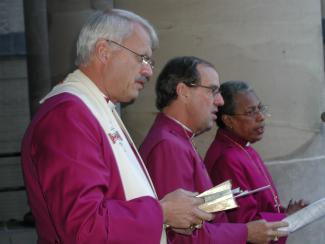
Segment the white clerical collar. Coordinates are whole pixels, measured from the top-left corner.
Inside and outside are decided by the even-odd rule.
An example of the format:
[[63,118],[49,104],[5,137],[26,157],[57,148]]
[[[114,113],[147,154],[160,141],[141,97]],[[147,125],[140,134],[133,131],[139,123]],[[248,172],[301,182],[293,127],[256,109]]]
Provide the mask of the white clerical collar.
[[60,90],[63,87],[67,85],[67,83],[80,83],[84,84],[87,88],[93,95],[102,97],[107,101],[108,99],[108,104],[111,109],[115,108],[115,104],[111,102],[110,101],[108,97],[99,89],[93,81],[91,81],[89,77],[79,69],[76,69],[75,71],[69,74],[68,75],[63,82],[60,83],[54,87],[52,89],[45,97],[41,99],[40,103],[42,103],[49,98],[58,94],[61,93]]
[[79,78],[83,80],[81,81],[88,83],[88,84],[92,89],[95,92],[99,95],[103,97],[107,102],[110,109],[115,109],[116,105],[112,102],[111,101],[96,85],[93,81],[89,80],[91,79],[79,69],[78,69],[74,72],[82,76]]
[[193,138],[195,135],[193,131],[185,125],[176,119],[172,117],[165,114],[164,115],[175,122],[181,126],[186,130],[192,134],[191,138]]

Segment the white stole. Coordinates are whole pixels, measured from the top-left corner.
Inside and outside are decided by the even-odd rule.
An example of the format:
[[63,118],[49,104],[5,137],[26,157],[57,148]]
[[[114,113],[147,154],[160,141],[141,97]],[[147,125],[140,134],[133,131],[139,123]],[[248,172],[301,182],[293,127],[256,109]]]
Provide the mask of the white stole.
[[[113,151],[119,170],[126,199],[129,200],[143,196],[150,196],[158,199],[152,182],[140,155],[137,150],[123,123],[120,119],[115,109],[115,105],[111,102],[107,102],[104,95],[90,79],[79,70],[77,70],[68,75],[66,79],[60,84],[54,87],[50,93],[46,95],[46,97],[41,100],[41,104],[47,99],[58,94],[66,92],[74,95],[80,98],[90,110],[104,130]],[[167,243],[165,230],[163,229],[162,237],[160,243]]]

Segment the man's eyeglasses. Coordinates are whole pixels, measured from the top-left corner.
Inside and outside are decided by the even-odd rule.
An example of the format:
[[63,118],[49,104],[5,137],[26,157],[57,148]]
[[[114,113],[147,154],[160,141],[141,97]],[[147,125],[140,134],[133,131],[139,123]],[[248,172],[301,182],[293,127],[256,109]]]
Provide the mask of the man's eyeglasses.
[[272,115],[269,112],[269,106],[265,105],[259,105],[258,107],[254,107],[254,108],[248,110],[241,114],[230,114],[228,115],[235,116],[246,116],[254,118],[261,114],[265,116],[269,117]]
[[215,85],[207,86],[202,85],[193,83],[189,83],[191,84],[186,84],[187,86],[192,87],[199,87],[203,88],[208,89],[210,90],[213,97],[215,98],[220,92],[219,87]]
[[154,69],[155,64],[154,60],[152,60],[149,56],[140,54],[120,44],[114,41],[107,39],[106,41],[110,43],[112,43],[132,53],[136,55],[139,59],[139,60],[142,64],[149,65],[150,65],[151,69]]

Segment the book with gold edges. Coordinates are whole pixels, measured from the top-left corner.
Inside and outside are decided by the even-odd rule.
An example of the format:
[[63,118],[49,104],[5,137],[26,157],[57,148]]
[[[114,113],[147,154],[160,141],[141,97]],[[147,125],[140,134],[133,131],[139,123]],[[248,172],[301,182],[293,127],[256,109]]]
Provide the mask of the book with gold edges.
[[202,198],[205,202],[199,206],[200,209],[210,213],[214,212],[223,211],[231,209],[238,207],[235,199],[239,197],[243,197],[247,195],[256,193],[263,190],[269,189],[271,186],[269,185],[258,188],[251,190],[241,190],[240,188],[232,189],[232,185],[230,180],[228,180],[216,186],[215,186],[200,194],[196,196]]

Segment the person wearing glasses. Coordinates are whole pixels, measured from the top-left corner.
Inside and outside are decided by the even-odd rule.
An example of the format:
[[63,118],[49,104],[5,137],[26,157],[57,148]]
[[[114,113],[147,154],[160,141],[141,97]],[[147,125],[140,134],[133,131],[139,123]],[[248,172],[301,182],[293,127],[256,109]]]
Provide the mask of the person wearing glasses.
[[22,145],[22,165],[29,202],[36,224],[39,244],[52,243],[74,244],[79,243],[140,243],[147,244],[166,243],[166,238],[164,224],[176,228],[185,228],[198,224],[203,220],[211,220],[214,215],[201,210],[197,207],[203,203],[203,199],[197,198],[194,193],[179,189],[158,200],[154,187],[135,146],[125,128],[114,107],[117,102],[129,102],[137,98],[140,91],[153,73],[154,63],[151,58],[153,49],[158,45],[157,35],[152,26],[143,18],[131,12],[117,9],[95,12],[82,29],[78,37],[76,64],[78,68],[56,87],[42,100],[42,104],[26,132]]
[[[141,155],[153,180],[159,198],[163,198],[167,193],[179,188],[183,188],[189,191],[201,193],[213,186],[201,159],[192,142],[193,137],[202,133],[212,127],[217,117],[218,107],[223,105],[223,99],[219,91],[219,78],[217,72],[212,64],[197,57],[186,56],[173,58],[167,63],[159,75],[156,84],[156,106],[159,111],[155,121],[139,149]],[[189,228],[190,235],[179,234],[172,229],[168,230],[168,239],[170,243],[184,244],[195,243],[213,243],[217,244],[234,243],[238,244],[247,242],[256,243],[265,243],[277,236],[281,236],[287,234],[277,230],[278,227],[287,225],[283,222],[252,221],[246,224],[238,224],[228,223],[227,217],[224,212],[218,212],[212,222],[206,221],[199,225]]]
[[[265,186],[270,186],[268,189],[237,199],[239,207],[232,210],[227,211],[227,215],[230,221],[236,223],[245,223],[253,220],[262,219],[270,221],[275,221],[283,219],[288,214],[290,214],[304,207],[307,204],[302,200],[295,202],[290,202],[286,209],[281,204],[276,187],[268,170],[260,156],[251,145],[252,144],[262,139],[265,128],[265,119],[269,116],[268,107],[263,105],[253,89],[246,83],[242,81],[229,81],[223,83],[220,87],[220,91],[224,101],[224,105],[218,110],[216,123],[219,128],[215,137],[206,154],[204,162],[212,181],[215,185],[230,179],[232,183],[233,189],[239,187],[243,190],[251,190]],[[286,238],[280,238],[279,243],[284,243]]]

